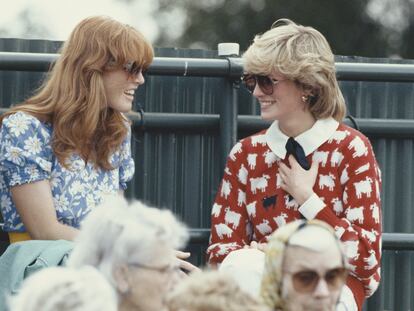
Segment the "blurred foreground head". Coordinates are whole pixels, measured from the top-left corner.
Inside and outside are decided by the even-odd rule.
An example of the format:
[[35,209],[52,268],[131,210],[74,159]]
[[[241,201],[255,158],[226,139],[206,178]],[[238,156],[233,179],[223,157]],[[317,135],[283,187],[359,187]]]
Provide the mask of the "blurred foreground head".
[[128,203],[120,196],[112,196],[106,198],[103,204],[91,212],[84,221],[73,251],[68,261],[68,266],[77,267],[85,265],[91,265],[97,267],[107,278],[117,290],[120,310],[131,310],[160,311],[165,310],[165,295],[175,280],[179,271],[174,251],[184,245],[188,237],[186,228],[180,223],[176,219],[170,211],[151,208],[139,202]]
[[225,274],[217,271],[205,271],[192,274],[186,279],[181,282],[168,297],[168,305],[170,311],[267,311],[268,309],[251,295],[240,288],[236,282]]
[[53,311],[57,310],[62,311],[117,311],[117,301],[116,294],[113,288],[101,273],[93,267],[86,266],[78,269],[62,267],[52,267],[40,271],[28,278],[23,284],[18,295],[12,298],[10,302],[10,310],[17,311]]
[[301,311],[334,311],[347,276],[346,259],[343,249],[332,228],[327,224],[321,221],[315,220],[308,221],[298,220],[281,227],[271,235],[265,257],[265,264],[262,285],[262,295],[266,304],[274,310]]

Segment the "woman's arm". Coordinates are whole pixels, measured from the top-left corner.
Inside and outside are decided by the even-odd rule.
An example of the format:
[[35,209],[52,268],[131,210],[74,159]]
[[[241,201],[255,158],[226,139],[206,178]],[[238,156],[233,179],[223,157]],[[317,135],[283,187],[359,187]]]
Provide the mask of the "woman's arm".
[[48,180],[43,180],[34,182],[11,187],[11,192],[13,201],[25,227],[32,239],[41,240],[56,240],[60,239],[69,240],[74,240],[78,233],[78,229],[62,224],[57,220],[56,211],[54,207],[50,184]]
[[211,233],[209,246],[207,249],[208,260],[210,264],[219,264],[232,251],[242,248],[250,243],[251,238],[246,230],[249,220],[247,215],[245,198],[247,177],[247,160],[246,155],[243,151],[242,143],[238,142],[233,148],[229,155],[226,166],[225,172],[216,196],[211,215]]

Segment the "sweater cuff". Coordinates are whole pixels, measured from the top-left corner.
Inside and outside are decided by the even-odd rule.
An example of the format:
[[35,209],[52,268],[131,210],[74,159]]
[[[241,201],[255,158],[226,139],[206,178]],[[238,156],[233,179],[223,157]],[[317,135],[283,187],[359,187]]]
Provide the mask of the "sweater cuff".
[[314,193],[300,206],[299,211],[305,218],[309,220],[314,219],[319,212],[325,207],[325,203]]

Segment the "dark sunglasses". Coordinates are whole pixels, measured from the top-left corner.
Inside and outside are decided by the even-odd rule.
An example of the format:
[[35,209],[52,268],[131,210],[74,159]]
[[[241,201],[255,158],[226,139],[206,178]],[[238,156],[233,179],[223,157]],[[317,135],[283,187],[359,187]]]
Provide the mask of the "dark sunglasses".
[[125,64],[124,63],[123,69],[131,76],[135,76],[140,74],[140,73],[144,75],[144,71],[142,67],[137,64],[137,63],[133,61],[130,61]]
[[282,81],[284,80],[278,80],[271,78],[268,76],[260,75],[246,74],[242,76],[242,81],[247,89],[249,90],[249,92],[253,93],[256,86],[258,84],[262,92],[266,95],[272,95],[274,87],[278,82]]
[[318,272],[311,270],[306,270],[293,273],[287,272],[292,274],[292,278],[293,286],[295,290],[301,293],[312,293],[316,288],[318,284],[321,277],[323,277],[328,286],[329,290],[337,290],[341,288],[345,284],[348,273],[346,268],[341,267],[339,268],[335,268],[327,271],[324,276],[320,276]]

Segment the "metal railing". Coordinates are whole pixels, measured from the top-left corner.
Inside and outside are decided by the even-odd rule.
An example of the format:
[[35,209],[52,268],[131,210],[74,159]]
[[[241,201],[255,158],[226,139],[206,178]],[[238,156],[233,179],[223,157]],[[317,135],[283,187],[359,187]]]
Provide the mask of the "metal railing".
[[[242,59],[230,57],[225,59],[179,58],[156,57],[148,70],[148,75],[157,75],[217,77],[227,78],[228,82],[227,94],[223,99],[225,105],[220,114],[188,114],[137,112],[130,113],[129,117],[133,122],[134,127],[150,129],[186,130],[192,132],[209,130],[223,132],[227,135],[220,135],[223,165],[229,151],[236,141],[238,130],[259,130],[267,127],[269,123],[265,122],[258,116],[237,115],[237,103],[240,78],[243,72]],[[406,64],[388,64],[344,63],[338,62],[336,66],[338,80],[351,81],[377,81],[400,82],[414,82],[414,65]],[[59,54],[31,53],[0,52],[0,70],[11,71],[47,71],[52,63],[58,58]],[[414,138],[414,120],[370,119],[360,119],[356,118],[355,121],[361,131],[369,136],[403,138]],[[383,233],[383,248],[389,250],[414,250],[414,234],[402,233]],[[210,229],[190,229],[191,243],[207,243]],[[343,121],[351,126],[356,125],[348,119]],[[2,108],[0,114],[7,110]]]

